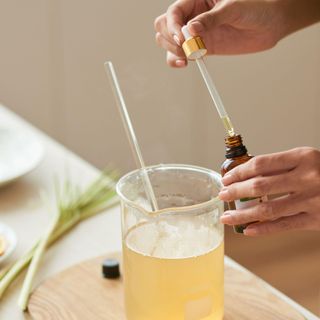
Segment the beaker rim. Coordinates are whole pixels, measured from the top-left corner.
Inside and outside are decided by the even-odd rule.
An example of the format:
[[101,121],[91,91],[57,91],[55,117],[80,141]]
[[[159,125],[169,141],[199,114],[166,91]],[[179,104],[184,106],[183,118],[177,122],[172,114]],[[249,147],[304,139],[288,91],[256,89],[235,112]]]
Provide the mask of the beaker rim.
[[[144,169],[140,168],[129,172],[120,178],[116,185],[116,191],[121,200],[127,204],[149,215],[149,216],[156,215],[162,215],[166,213],[172,212],[173,209],[176,213],[194,210],[206,207],[214,204],[218,204],[224,202],[217,196],[212,198],[212,199],[196,204],[188,206],[174,207],[165,208],[160,210],[154,211],[149,211],[144,208],[126,197],[121,190],[121,186],[122,186],[125,180],[129,179],[129,177],[136,175]],[[221,175],[217,172],[213,170],[199,166],[184,164],[158,164],[145,167],[145,169],[148,173],[148,171],[166,169],[181,169],[200,172],[212,177],[214,182],[216,182],[216,187],[220,190],[223,186],[221,181],[222,179]]]

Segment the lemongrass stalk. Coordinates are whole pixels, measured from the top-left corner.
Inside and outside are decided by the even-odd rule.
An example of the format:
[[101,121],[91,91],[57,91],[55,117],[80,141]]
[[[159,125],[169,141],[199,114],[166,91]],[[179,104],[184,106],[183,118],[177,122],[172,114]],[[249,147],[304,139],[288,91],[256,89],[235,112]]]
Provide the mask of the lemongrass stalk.
[[[109,202],[100,207],[95,210],[87,210],[82,213],[81,216],[76,216],[71,219],[62,225],[57,227],[57,229],[53,233],[49,241],[48,246],[50,246],[57,240],[67,232],[78,223],[83,220],[91,217],[108,209],[112,207],[118,203],[118,198],[113,198],[115,199],[108,200]],[[1,274],[0,281],[0,299],[5,291],[8,287],[15,279],[29,264],[33,256],[35,250],[39,242],[37,242],[25,255],[15,262],[9,270],[5,274]]]
[[104,205],[105,203],[110,201],[114,196],[115,194],[113,190],[112,192],[108,192],[105,196],[99,199],[95,199],[90,203],[89,203],[82,207],[80,218],[88,212],[92,211],[94,212],[103,210]]
[[93,216],[97,214],[97,210],[99,212],[104,210],[109,209],[119,203],[119,199],[117,198],[115,198],[111,200],[110,199],[107,207],[103,206],[101,206],[95,210],[89,210],[84,212],[81,216],[81,220],[84,220]]
[[[114,173],[105,171],[99,178],[90,185],[82,194],[79,189],[73,188],[68,181],[65,184],[63,192],[60,193],[58,188],[56,189],[57,205],[60,216],[56,225],[47,241],[46,247],[48,247],[76,225],[78,223],[107,209],[116,204],[118,200],[113,198],[115,194],[113,181],[114,177]],[[8,287],[29,264],[33,257],[39,245],[40,241],[38,241],[31,249],[8,268],[7,268],[0,273],[0,298]]]
[[38,244],[34,253],[24,281],[18,301],[18,305],[23,311],[26,310],[31,290],[32,290],[32,284],[36,273],[38,269],[46,247],[47,246],[51,236],[58,224],[60,216],[60,212],[58,211],[44,236],[41,240],[39,244]]
[[0,285],[0,298],[1,298],[3,294],[8,287],[22,270],[28,265],[34,253],[36,246],[34,246],[30,251],[21,258],[18,260],[16,262],[12,267],[4,276],[1,280]]

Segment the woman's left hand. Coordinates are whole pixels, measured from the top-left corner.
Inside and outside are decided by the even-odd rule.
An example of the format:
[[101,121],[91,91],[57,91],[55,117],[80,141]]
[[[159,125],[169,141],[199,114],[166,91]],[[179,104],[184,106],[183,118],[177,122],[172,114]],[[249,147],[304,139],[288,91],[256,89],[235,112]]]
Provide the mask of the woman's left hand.
[[246,224],[255,221],[244,230],[244,234],[250,236],[264,235],[287,230],[320,230],[320,151],[314,148],[306,147],[300,147],[288,151],[266,155],[257,156],[227,173],[223,178],[224,187],[219,194],[221,200],[228,202],[247,197],[259,197],[267,195],[285,194],[283,196],[263,202],[250,208],[226,211],[221,218],[222,223],[230,225]]

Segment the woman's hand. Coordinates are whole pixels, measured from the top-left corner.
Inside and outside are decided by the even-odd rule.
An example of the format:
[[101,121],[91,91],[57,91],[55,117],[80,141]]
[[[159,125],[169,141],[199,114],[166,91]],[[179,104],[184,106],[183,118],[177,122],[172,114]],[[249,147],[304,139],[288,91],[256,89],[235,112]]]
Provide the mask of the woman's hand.
[[181,67],[186,65],[186,59],[181,46],[184,40],[181,30],[182,26],[188,23],[190,33],[193,35],[198,35],[202,37],[208,50],[208,54],[235,54],[253,52],[264,50],[272,47],[276,44],[280,37],[281,21],[280,15],[275,5],[274,1],[256,0],[245,1],[237,0],[214,1],[210,0],[178,0],[169,7],[166,13],[158,17],[155,21],[156,39],[157,43],[167,51],[167,61],[170,66],[177,67]]
[[156,40],[159,45],[167,51],[167,63],[173,67],[186,67],[187,61],[181,46],[184,40],[181,30],[183,25],[188,24],[191,35],[202,37],[208,50],[208,54],[240,54],[261,51],[271,48],[282,38],[288,34],[320,20],[320,0],[303,1],[299,0],[179,0],[170,5],[167,12],[155,19]]
[[284,194],[283,196],[267,201],[250,208],[235,210],[227,210],[221,218],[222,222],[229,225],[236,225],[249,223],[253,221],[259,221],[249,225],[244,231],[245,235],[252,236],[268,234],[288,230],[320,230],[320,151],[316,149],[308,147],[302,147],[283,152],[258,156],[235,168],[226,174],[222,180],[225,186],[221,191],[219,195],[220,199],[228,202],[247,197],[260,197],[266,195]]

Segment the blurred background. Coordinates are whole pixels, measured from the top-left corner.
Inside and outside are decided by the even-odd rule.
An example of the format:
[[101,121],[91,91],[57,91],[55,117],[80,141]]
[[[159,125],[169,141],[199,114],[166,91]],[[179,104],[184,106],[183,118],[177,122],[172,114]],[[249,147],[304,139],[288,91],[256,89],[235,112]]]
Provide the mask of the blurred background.
[[[152,1],[144,0],[129,2],[94,0],[89,1],[69,0],[32,0],[28,1],[2,0],[0,15],[0,99],[2,103],[99,168],[111,164],[125,173],[135,167],[109,84],[104,73],[103,62],[110,59],[114,63],[147,165],[166,162],[194,164],[218,170],[224,159],[224,131],[216,113],[212,108],[211,101],[198,71],[193,63],[183,70],[175,70],[166,66],[165,53],[155,45],[153,25],[154,18],[164,12],[171,1]],[[276,48],[263,53],[228,57],[215,56],[207,59],[207,64],[237,131],[243,135],[245,143],[252,154],[270,153],[304,145],[320,147],[320,29],[320,23],[297,33],[280,42]],[[248,239],[235,235],[227,228],[226,252],[233,258],[312,311],[319,314],[320,296],[320,271],[319,234],[311,232],[298,232],[256,239]]]

